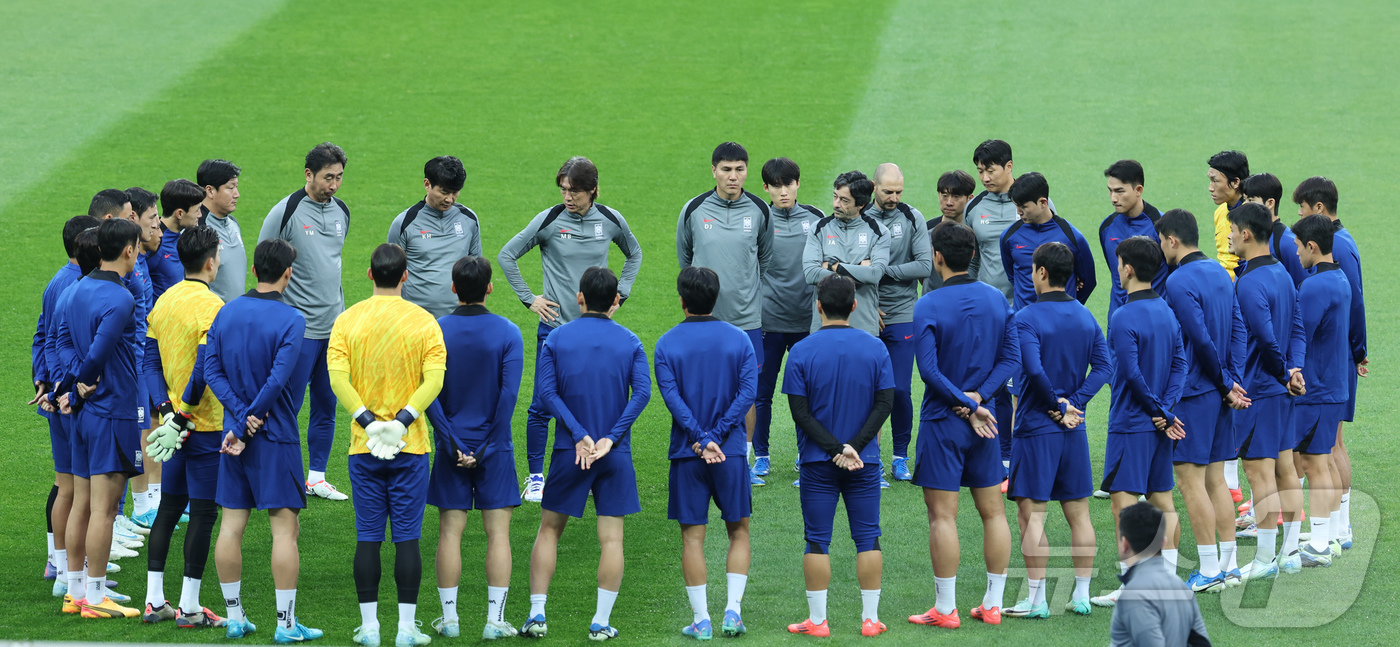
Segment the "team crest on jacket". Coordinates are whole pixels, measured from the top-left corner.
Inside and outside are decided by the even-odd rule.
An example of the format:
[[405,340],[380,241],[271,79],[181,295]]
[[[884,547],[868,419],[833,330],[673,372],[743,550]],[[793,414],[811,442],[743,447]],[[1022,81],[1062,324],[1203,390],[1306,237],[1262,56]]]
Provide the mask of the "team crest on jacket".
[[752,230],[752,217],[744,217],[742,221],[742,225],[743,231],[748,232]]
[[892,233],[893,237],[902,237],[903,230],[902,223],[894,223],[892,227]]
[[594,240],[603,240],[603,226],[599,223],[594,223]]
[[858,234],[858,246],[864,247],[868,245],[868,234],[863,232]]
[[455,222],[454,225],[454,230],[457,237],[464,237],[464,230],[462,226],[461,222]]
[[801,223],[804,235],[810,233],[810,221],[804,219]]
[[336,235],[339,237],[343,237],[344,234],[343,229],[343,223],[337,219],[336,224]]

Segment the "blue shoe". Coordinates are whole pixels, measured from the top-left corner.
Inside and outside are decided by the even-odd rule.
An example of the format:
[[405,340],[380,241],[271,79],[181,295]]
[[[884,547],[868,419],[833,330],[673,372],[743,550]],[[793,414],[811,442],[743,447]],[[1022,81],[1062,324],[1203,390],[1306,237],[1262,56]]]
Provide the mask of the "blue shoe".
[[799,479],[795,479],[792,483],[792,487],[796,488],[800,488],[800,477]]
[[52,589],[52,593],[54,597],[62,597],[68,593],[68,584],[66,579],[55,579]]
[[51,561],[46,561],[46,563],[43,574],[43,578],[46,580],[55,580],[57,577],[58,571]]
[[1330,548],[1325,548],[1320,551],[1314,550],[1310,544],[1306,544],[1299,550],[1299,555],[1302,567],[1331,567],[1333,559]]
[[890,483],[887,481],[883,475],[881,475],[880,482],[880,489],[887,489],[891,487]]
[[893,475],[896,481],[908,481],[912,480],[912,475],[907,464],[907,458],[903,457],[893,457]]
[[1255,560],[1242,569],[1242,579],[1245,581],[1253,581],[1278,578],[1279,570],[1276,561],[1264,562]]
[[766,486],[766,481],[758,476],[757,474],[750,472],[750,486]]
[[415,621],[415,625],[412,628],[406,629],[401,626],[398,630],[395,641],[395,647],[421,647],[431,643],[431,638],[422,632],[419,628],[421,621]]
[[1197,570],[1193,570],[1189,575],[1186,582],[1193,592],[1218,592],[1225,587],[1225,581],[1223,573],[1211,578],[1207,578]]
[[1072,613],[1086,616],[1092,614],[1092,605],[1089,598],[1083,598],[1066,603],[1065,610]]
[[352,640],[354,644],[364,647],[380,647],[380,637],[378,629],[368,630],[362,625],[356,629]]
[[1299,552],[1295,551],[1290,555],[1277,559],[1280,572],[1287,574],[1296,574],[1301,572],[1302,568],[1302,559]]
[[731,610],[726,610],[722,625],[722,634],[729,637],[734,637],[746,633],[746,628],[739,614]]
[[276,630],[274,640],[275,644],[288,644],[297,643],[320,638],[324,635],[322,630],[305,627],[296,618],[293,628],[288,629],[279,625]]
[[431,622],[431,626],[437,634],[451,638],[460,636],[460,624],[458,620],[450,621],[446,621],[444,617],[440,617]]
[[756,458],[752,471],[754,475],[762,477],[770,475],[770,458],[767,456],[761,456]]
[[1353,546],[1353,538],[1351,526],[1348,525],[1346,533],[1338,538],[1342,548],[1345,550],[1350,550]]
[[108,598],[117,603],[126,603],[131,601],[132,597],[109,590],[105,592]]
[[1002,608],[1001,615],[1013,617],[1040,619],[1049,618],[1049,613],[1048,602],[1035,605],[1031,603],[1030,599],[1023,599],[1014,606],[1009,608]]
[[1242,584],[1242,576],[1241,569],[1237,568],[1226,572],[1222,572],[1223,583],[1226,588],[1231,588],[1239,586]]
[[133,523],[143,528],[149,529],[152,527],[157,514],[157,509],[153,508],[141,514],[131,516],[130,519]]
[[[255,625],[246,619],[242,620],[237,620],[229,619],[225,626],[226,630],[226,638],[231,639],[239,639],[256,631]],[[277,636],[280,638],[282,629],[278,628]],[[276,642],[282,642],[280,639]]]
[[594,641],[605,641],[614,638],[618,635],[618,631],[610,626],[601,626],[594,623],[591,624],[588,639]]
[[697,623],[694,623],[682,629],[682,635],[704,641],[711,640],[713,636],[711,623],[708,618]]
[[547,627],[545,615],[541,614],[528,619],[519,631],[519,635],[529,638],[539,638],[544,637],[547,633]]

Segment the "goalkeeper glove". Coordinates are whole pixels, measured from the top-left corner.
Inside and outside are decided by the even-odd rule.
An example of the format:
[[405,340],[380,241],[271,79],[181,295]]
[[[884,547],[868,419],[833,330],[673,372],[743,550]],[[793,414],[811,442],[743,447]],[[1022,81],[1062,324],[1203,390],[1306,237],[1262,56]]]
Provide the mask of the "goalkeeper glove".
[[147,437],[148,444],[147,453],[153,461],[160,463],[168,461],[173,455],[175,451],[181,447],[185,432],[184,433],[176,420],[172,418],[169,422],[164,423],[151,432]]

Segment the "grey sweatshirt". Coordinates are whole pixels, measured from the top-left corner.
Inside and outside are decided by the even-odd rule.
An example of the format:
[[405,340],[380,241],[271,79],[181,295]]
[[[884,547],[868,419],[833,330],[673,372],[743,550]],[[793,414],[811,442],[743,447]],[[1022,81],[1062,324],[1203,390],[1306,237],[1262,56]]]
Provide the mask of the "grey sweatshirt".
[[246,292],[246,281],[249,264],[248,255],[242,239],[241,229],[232,214],[222,218],[215,215],[201,205],[200,225],[209,227],[217,232],[219,237],[220,267],[215,279],[210,284],[210,289],[226,303]]
[[[930,275],[922,282],[923,294],[926,294],[942,286],[943,280],[936,270],[930,272]],[[931,240],[932,232],[943,220],[944,216],[940,215],[926,221],[926,232],[930,239],[930,256],[932,256],[931,245]]]
[[[836,262],[840,264],[837,272],[856,281],[856,307],[849,320],[849,325],[879,336],[879,283],[885,275],[889,257],[889,238],[886,231],[873,218],[866,216],[845,220],[833,216],[822,219],[814,226],[805,246],[803,258],[804,278],[808,284],[815,285],[834,272],[821,267],[822,263]],[[811,306],[811,319],[809,331],[814,332],[822,327],[815,300]],[[870,265],[859,265],[869,259]]]
[[884,321],[885,325],[908,323],[913,321],[913,310],[919,296],[919,282],[932,274],[932,255],[926,222],[921,212],[902,202],[893,210],[883,211],[873,203],[863,214],[874,218],[886,230],[890,248],[888,265],[879,286],[880,308],[885,314]]
[[1164,558],[1158,555],[1134,564],[1121,579],[1123,583],[1122,591],[1113,611],[1110,628],[1110,640],[1113,647],[1129,647],[1137,645],[1209,646],[1211,642],[1194,593],[1174,573],[1169,571]]
[[482,252],[480,229],[477,216],[472,210],[458,203],[453,204],[446,213],[436,210],[421,201],[400,214],[392,221],[387,234],[387,242],[403,247],[407,255],[408,277],[403,287],[403,298],[427,310],[435,317],[441,317],[451,313],[457,306],[457,297],[451,292],[452,279],[451,272],[455,263],[464,256],[480,256]]
[[[1015,206],[1007,193],[994,193],[983,191],[968,202],[965,208],[963,221],[976,233],[978,248],[969,268],[969,275],[1002,291],[1009,301],[1013,299],[1011,283],[1007,276],[1001,259],[1000,240],[1005,230],[1020,219]],[[1054,203],[1050,200],[1049,206],[1054,211]]]
[[762,323],[760,283],[772,260],[773,240],[769,206],[755,195],[746,191],[735,201],[721,199],[713,189],[689,201],[679,215],[676,234],[678,262],[681,269],[694,265],[710,268],[718,273],[721,288],[713,313],[715,317],[747,331],[760,328]]
[[536,298],[520,273],[518,259],[534,247],[540,246],[544,298],[559,304],[559,317],[545,325],[556,327],[578,318],[580,314],[576,296],[583,273],[591,266],[608,266],[609,244],[616,244],[625,257],[617,291],[624,300],[629,296],[642,262],[642,250],[625,219],[614,210],[596,203],[583,215],[571,213],[561,204],[540,213],[499,251],[497,260],[508,281],[524,306],[529,307]]
[[762,280],[762,329],[767,332],[784,333],[804,333],[810,330],[812,305],[814,298],[814,288],[806,282],[803,272],[803,255],[811,229],[825,216],[821,211],[810,205],[798,204],[791,209],[776,208],[769,204],[773,231],[773,255]]
[[259,241],[282,237],[298,250],[291,278],[283,299],[306,318],[305,339],[329,339],[335,320],[344,309],[344,298],[342,286],[342,252],[349,226],[350,214],[344,202],[337,198],[323,204],[309,199],[304,189],[300,189],[273,207],[264,221],[259,236]]

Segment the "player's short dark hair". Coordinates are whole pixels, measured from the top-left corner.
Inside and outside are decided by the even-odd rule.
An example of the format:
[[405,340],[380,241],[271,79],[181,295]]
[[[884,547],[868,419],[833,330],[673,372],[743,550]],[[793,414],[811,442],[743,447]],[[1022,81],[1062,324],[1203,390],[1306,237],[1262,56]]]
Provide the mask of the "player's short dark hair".
[[347,157],[344,151],[338,146],[330,142],[324,142],[312,148],[305,157],[305,168],[309,170],[314,174],[329,166],[340,164],[343,168],[347,163]]
[[101,222],[98,228],[98,242],[101,261],[110,262],[118,260],[127,247],[137,246],[140,241],[141,229],[136,223],[124,218],[110,218]]
[[1263,242],[1268,240],[1272,230],[1273,217],[1271,213],[1264,205],[1256,203],[1245,203],[1228,212],[1228,221],[1242,231],[1250,231],[1256,241]]
[[136,215],[139,216],[157,205],[158,196],[150,191],[141,187],[131,187],[125,191]]
[[162,217],[170,217],[178,210],[189,210],[202,202],[206,194],[202,187],[187,179],[181,178],[167,182],[163,187],[159,197]]
[[1335,226],[1331,218],[1321,214],[1315,214],[1299,219],[1291,228],[1296,238],[1296,244],[1300,247],[1304,246],[1309,242],[1315,242],[1322,254],[1331,254],[1333,250]]
[[1195,247],[1199,245],[1199,226],[1194,215],[1185,209],[1171,209],[1162,215],[1154,225],[1160,238],[1164,239],[1168,236],[1175,236],[1183,245]]
[[1250,175],[1247,157],[1243,152],[1236,150],[1226,150],[1211,156],[1208,161],[1208,166],[1224,175],[1227,182],[1242,181]]
[[218,233],[209,227],[203,225],[181,231],[176,244],[176,248],[178,256],[186,274],[196,274],[202,271],[207,260],[213,257],[218,251],[220,242]]
[[931,231],[931,244],[933,251],[943,255],[945,264],[949,269],[955,272],[966,272],[976,252],[977,244],[975,233],[965,225],[948,220],[944,220]]
[[1048,182],[1043,175],[1037,172],[1030,172],[1017,177],[1008,192],[1014,206],[1019,206],[1030,203],[1036,203],[1042,198],[1049,199],[1049,189]]
[[430,185],[438,188],[448,193],[458,193],[465,184],[466,174],[464,166],[459,158],[452,156],[438,156],[428,161],[424,168],[424,176],[428,181]]
[[379,244],[372,254],[371,261],[371,274],[376,287],[381,288],[393,288],[398,286],[402,280],[407,269],[407,258],[404,249],[397,245],[389,243]]
[[857,207],[862,210],[870,204],[874,189],[874,185],[865,174],[857,170],[853,170],[838,175],[833,184],[833,188],[838,190],[843,187],[847,187]]
[[1274,175],[1270,173],[1256,173],[1242,181],[1240,189],[1245,198],[1257,198],[1265,201],[1272,199],[1276,202],[1271,212],[1275,217],[1278,213],[1278,205],[1281,201],[1283,190],[1280,180]]
[[711,314],[716,303],[720,288],[720,281],[717,273],[708,267],[689,266],[680,271],[677,280],[677,290],[686,310],[692,315],[707,315]]
[[1338,191],[1334,182],[1326,177],[1315,176],[1306,179],[1300,183],[1293,193],[1293,200],[1295,204],[1306,204],[1311,205],[1321,202],[1329,215],[1337,216],[1338,198]]
[[800,168],[796,162],[785,156],[768,160],[762,167],[761,173],[763,184],[770,186],[785,186],[794,182],[800,181]]
[[563,164],[556,175],[556,186],[562,188],[562,183],[565,178],[569,179],[571,191],[589,191],[593,199],[597,199],[599,177],[596,165],[584,156],[573,156]]
[[268,283],[276,282],[287,270],[293,266],[298,254],[296,248],[286,241],[280,238],[272,238],[259,242],[255,248],[253,267],[255,276],[259,282]]
[[1120,513],[1119,522],[1119,533],[1127,540],[1130,547],[1135,553],[1155,552],[1161,548],[1164,535],[1163,513],[1155,506],[1145,501],[1141,501],[1123,509]]
[[973,159],[974,165],[987,166],[1003,166],[1012,161],[1012,150],[1010,145],[1005,141],[997,139],[989,139],[978,145],[974,150]]
[[99,267],[101,259],[100,247],[98,241],[98,227],[95,226],[82,231],[75,237],[73,258],[77,261],[81,275],[85,276]]
[[1141,186],[1145,184],[1145,177],[1144,170],[1141,164],[1135,160],[1126,159],[1115,162],[1104,171],[1104,177],[1113,178],[1131,186]]
[[1125,264],[1132,268],[1137,280],[1150,283],[1154,280],[1164,261],[1164,256],[1159,244],[1146,236],[1133,236],[1121,242],[1116,249],[1116,255]]
[[848,320],[855,306],[855,283],[850,278],[836,274],[830,274],[818,282],[816,289],[816,295],[823,313],[828,319],[839,320]]
[[717,146],[712,153],[712,166],[717,166],[721,161],[742,162],[747,163],[749,159],[746,149],[741,145],[735,142],[727,141]]
[[936,187],[938,193],[948,193],[955,196],[970,196],[975,193],[976,187],[974,178],[968,173],[959,169],[943,173],[938,180]]
[[1049,288],[1061,288],[1066,287],[1074,271],[1074,254],[1067,245],[1059,242],[1049,242],[1039,246],[1033,254],[1032,265],[1033,270],[1037,268],[1045,268],[1048,273]]
[[196,182],[201,188],[208,187],[219,188],[241,175],[241,169],[231,162],[223,159],[206,159],[199,166],[196,173]]
[[452,282],[460,302],[469,304],[483,302],[492,277],[492,270],[491,263],[486,259],[480,256],[465,256],[458,260],[452,268]]
[[616,275],[607,267],[594,266],[586,269],[580,281],[579,292],[583,294],[586,308],[591,312],[605,313],[611,308],[618,295],[618,281]]
[[95,194],[90,203],[87,215],[100,219],[122,215],[123,207],[129,204],[130,200],[125,191],[117,189],[104,189]]
[[76,250],[76,240],[79,234],[88,229],[99,226],[101,221],[96,218],[85,215],[80,215],[69,219],[65,223],[62,230],[62,239],[66,255],[70,259],[75,258]]

